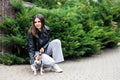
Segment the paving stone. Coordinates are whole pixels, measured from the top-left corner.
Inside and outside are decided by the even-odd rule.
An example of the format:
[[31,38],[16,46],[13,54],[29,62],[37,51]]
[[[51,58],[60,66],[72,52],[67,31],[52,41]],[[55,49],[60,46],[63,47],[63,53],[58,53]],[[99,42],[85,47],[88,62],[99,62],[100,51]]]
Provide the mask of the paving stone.
[[58,64],[64,71],[62,72],[64,73],[47,72],[42,75],[44,76],[42,76],[39,74],[35,76],[34,77],[33,73],[30,68],[30,65],[16,65],[8,66],[1,64],[0,65],[0,80],[120,80],[120,47],[113,49],[107,49],[103,51],[99,54],[94,55],[90,57],[84,58],[79,59],[70,61],[66,61],[62,63]]

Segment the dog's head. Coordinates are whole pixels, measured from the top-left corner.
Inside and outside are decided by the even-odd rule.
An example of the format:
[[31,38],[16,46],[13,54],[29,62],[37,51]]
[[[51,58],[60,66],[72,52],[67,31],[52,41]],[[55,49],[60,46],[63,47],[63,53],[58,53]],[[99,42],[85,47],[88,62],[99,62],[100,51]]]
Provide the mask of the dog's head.
[[40,52],[36,52],[34,58],[35,56],[35,62],[36,62],[40,64],[42,60],[41,53]]
[[41,55],[35,55],[35,60],[40,61],[42,59]]

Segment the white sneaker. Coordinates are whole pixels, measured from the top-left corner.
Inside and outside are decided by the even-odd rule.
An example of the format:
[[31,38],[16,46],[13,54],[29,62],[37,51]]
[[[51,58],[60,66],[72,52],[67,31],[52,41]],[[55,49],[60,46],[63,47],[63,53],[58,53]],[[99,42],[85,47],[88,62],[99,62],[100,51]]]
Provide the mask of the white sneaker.
[[51,70],[58,73],[62,73],[64,71],[56,64],[54,64]]
[[31,65],[31,70],[34,71],[34,67],[35,66]]
[[45,67],[44,70],[46,72],[48,72],[52,70],[52,67]]
[[32,64],[31,66],[31,70],[34,72],[36,70],[34,66]]

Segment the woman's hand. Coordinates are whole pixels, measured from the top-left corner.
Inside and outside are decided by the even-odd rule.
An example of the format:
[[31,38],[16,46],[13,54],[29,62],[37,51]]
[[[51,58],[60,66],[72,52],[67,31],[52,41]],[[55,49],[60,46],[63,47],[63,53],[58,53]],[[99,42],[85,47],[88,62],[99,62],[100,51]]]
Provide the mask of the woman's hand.
[[42,48],[41,47],[40,52],[44,52],[44,48]]

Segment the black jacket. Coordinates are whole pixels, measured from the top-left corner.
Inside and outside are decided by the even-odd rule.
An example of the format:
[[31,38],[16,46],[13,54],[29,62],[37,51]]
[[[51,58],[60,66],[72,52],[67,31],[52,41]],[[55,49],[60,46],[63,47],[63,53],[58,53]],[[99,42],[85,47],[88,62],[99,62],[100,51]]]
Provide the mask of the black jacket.
[[50,30],[48,26],[46,26],[43,28],[43,32],[42,32],[37,29],[37,31],[39,38],[35,38],[32,34],[28,34],[28,50],[31,61],[32,64],[34,60],[34,57],[35,51],[39,51],[42,47],[43,49],[44,47],[45,51],[49,43],[50,39]]

